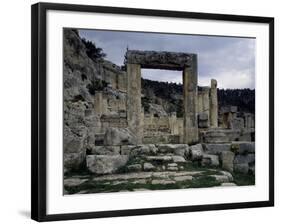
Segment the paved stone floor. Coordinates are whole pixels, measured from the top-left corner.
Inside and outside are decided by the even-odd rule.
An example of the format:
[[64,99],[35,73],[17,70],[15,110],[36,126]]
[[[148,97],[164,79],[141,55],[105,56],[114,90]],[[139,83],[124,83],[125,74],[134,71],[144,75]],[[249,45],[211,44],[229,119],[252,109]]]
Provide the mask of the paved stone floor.
[[213,169],[205,169],[201,171],[175,171],[153,172],[136,172],[95,176],[91,175],[72,175],[64,179],[65,194],[81,194],[90,193],[109,192],[154,190],[177,189],[209,187],[224,186],[237,186],[233,182],[233,178],[231,173],[225,171]]

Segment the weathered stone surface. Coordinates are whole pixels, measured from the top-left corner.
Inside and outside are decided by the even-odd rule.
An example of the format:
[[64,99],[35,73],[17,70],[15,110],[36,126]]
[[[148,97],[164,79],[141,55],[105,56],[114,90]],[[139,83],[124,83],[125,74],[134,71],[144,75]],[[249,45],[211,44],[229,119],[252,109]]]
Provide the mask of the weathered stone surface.
[[254,137],[253,137],[255,134],[255,130],[253,129],[242,129],[241,132],[239,139],[239,141],[243,141],[248,142],[254,141]]
[[208,120],[209,118],[207,113],[202,112],[198,114],[198,127],[201,128],[208,128],[209,126],[209,120]]
[[134,164],[127,166],[127,169],[131,172],[137,172],[142,170],[142,165],[140,164]]
[[220,113],[236,113],[238,110],[237,106],[222,106],[220,111],[222,112]]
[[207,154],[203,154],[201,162],[202,167],[203,166],[218,166],[220,165],[219,161],[219,157],[216,155]]
[[77,125],[70,128],[70,127],[65,125],[64,128],[64,152],[67,153],[78,153],[82,151],[85,143],[85,139],[87,132],[87,128],[81,125],[77,124],[75,124]]
[[[145,179],[140,179],[132,181],[133,184],[146,184],[147,182],[147,180]],[[134,190],[135,190],[135,189],[134,188]]]
[[151,171],[155,170],[155,166],[150,163],[146,162],[143,164],[143,167],[144,171]]
[[64,159],[64,173],[71,171],[79,170],[85,161],[86,159],[86,153],[82,151],[83,152],[77,153],[64,153],[63,157]]
[[175,184],[175,181],[171,180],[159,179],[154,179],[156,180],[152,180],[151,184],[156,185],[157,184],[164,185],[171,184]]
[[151,172],[137,172],[135,173],[117,174],[112,174],[100,176],[94,178],[95,181],[104,181],[119,180],[123,180],[140,179],[151,178],[153,173]]
[[131,64],[140,64],[142,68],[166,69],[179,70],[183,70],[184,67],[189,66],[191,65],[192,61],[192,56],[195,54],[181,53],[176,52],[156,51],[144,51],[132,50],[128,50],[125,57],[126,59],[126,63]]
[[250,164],[248,163],[254,163],[255,161],[255,154],[239,155],[241,154],[237,155],[236,155],[234,159],[234,164],[246,163]]
[[143,145],[138,145],[132,148],[130,152],[131,157],[132,156],[145,155],[157,155],[158,149],[154,144],[147,144]]
[[127,117],[128,125],[129,129],[133,132],[136,137],[136,141],[137,145],[142,143],[143,133],[143,120],[141,102],[141,68],[139,64],[129,63],[127,63]]
[[237,118],[233,118],[231,127],[234,129],[243,129],[244,127],[244,119],[239,117],[235,117]]
[[189,153],[189,148],[188,144],[158,144],[157,147],[159,150],[159,152],[164,153],[172,153],[176,155],[183,156],[187,153]]
[[134,145],[122,145],[121,148],[121,155],[130,155],[131,151],[137,146]]
[[224,151],[221,153],[222,169],[224,169],[228,171],[233,172],[233,166],[234,156],[235,156],[233,152],[229,151]]
[[216,181],[221,182],[219,183],[229,182],[233,180],[232,175],[231,177],[227,175],[210,175],[216,179]]
[[111,184],[113,185],[126,184],[129,182],[126,180],[115,180],[117,181],[113,181]]
[[179,165],[176,163],[170,163],[166,165],[169,167],[177,167]]
[[236,130],[224,129],[216,128],[218,129],[211,129],[207,131],[201,131],[200,133],[200,137],[203,143],[227,143],[238,140],[240,135],[240,130]]
[[93,155],[119,155],[120,153],[120,146],[92,146],[94,147],[89,151],[91,152],[87,152]]
[[221,175],[222,173],[223,175],[228,177],[230,182],[233,181],[233,177],[231,173],[227,171],[220,171]]
[[115,155],[111,156],[107,155],[88,155],[86,158],[87,163],[87,167],[92,173],[101,174],[108,174],[116,172],[120,167],[125,166],[127,162],[129,157],[126,155]]
[[178,167],[174,167],[168,166],[167,169],[169,171],[178,171]]
[[176,176],[178,177],[174,177],[174,180],[178,182],[183,181],[190,181],[194,178],[191,176]]
[[239,164],[234,164],[234,172],[236,172],[246,174],[249,172],[249,167],[248,163],[237,163]]
[[192,60],[193,64],[192,68],[185,67],[183,71],[183,97],[184,95],[183,104],[184,111],[183,130],[183,142],[188,144],[192,144],[196,142],[198,142],[199,137],[198,134],[198,130],[197,103],[198,99],[197,90],[198,77],[197,70],[197,56],[195,55]]
[[147,104],[149,105],[149,109],[148,110],[150,114],[157,115],[159,117],[164,117],[168,116],[168,115],[163,106],[158,104],[151,103]]
[[191,160],[195,161],[196,160],[201,160],[203,156],[203,149],[201,144],[195,144],[197,145],[190,146],[190,148]]
[[113,127],[107,129],[104,138],[104,145],[114,146],[115,145],[129,145],[136,144],[136,137],[129,129],[125,128],[113,128]]
[[172,159],[174,163],[179,163],[186,162],[185,158],[182,156],[172,156]]
[[66,178],[68,179],[64,179],[64,187],[74,187],[78,186],[87,181],[88,181],[88,179],[72,178]]
[[218,127],[218,107],[217,90],[217,81],[214,79],[211,80],[210,98],[210,126],[214,128]]
[[230,151],[230,148],[231,144],[202,144],[205,151],[205,153],[210,154],[216,155],[220,155],[221,153],[227,151],[225,152]]
[[147,156],[144,158],[148,161],[155,161],[164,162],[168,162],[173,160],[172,157],[173,156]]
[[235,153],[240,154],[255,153],[255,142],[232,142],[231,148]]

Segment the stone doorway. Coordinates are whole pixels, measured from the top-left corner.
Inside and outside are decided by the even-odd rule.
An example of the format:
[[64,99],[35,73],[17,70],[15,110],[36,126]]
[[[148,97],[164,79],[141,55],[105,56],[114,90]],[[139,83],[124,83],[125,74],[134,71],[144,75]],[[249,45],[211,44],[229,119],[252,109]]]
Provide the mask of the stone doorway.
[[198,81],[197,66],[197,55],[195,54],[173,52],[157,51],[148,51],[128,50],[125,55],[125,59],[127,70],[127,114],[128,128],[137,136],[137,144],[141,144],[143,137],[143,116],[141,102],[141,68],[173,70],[182,71],[183,89],[183,105],[184,109],[183,120],[183,143],[187,143],[190,144],[198,141],[197,103],[197,85]]

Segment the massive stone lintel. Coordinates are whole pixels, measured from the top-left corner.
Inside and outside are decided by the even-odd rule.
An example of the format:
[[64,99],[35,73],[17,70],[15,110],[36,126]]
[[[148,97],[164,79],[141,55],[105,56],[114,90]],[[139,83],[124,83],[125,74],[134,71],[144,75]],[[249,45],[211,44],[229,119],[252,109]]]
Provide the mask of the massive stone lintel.
[[125,57],[127,65],[128,64],[138,64],[143,68],[161,69],[174,70],[178,70],[182,71],[184,67],[188,67],[192,66],[192,57],[196,54],[182,53],[175,52],[157,51],[146,51],[132,50],[128,50]]

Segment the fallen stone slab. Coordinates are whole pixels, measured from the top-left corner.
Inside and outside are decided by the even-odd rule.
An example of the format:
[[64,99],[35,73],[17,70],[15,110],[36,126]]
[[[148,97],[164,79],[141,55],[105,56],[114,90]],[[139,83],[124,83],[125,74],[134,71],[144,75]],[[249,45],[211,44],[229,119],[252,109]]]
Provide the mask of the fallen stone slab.
[[157,147],[158,148],[160,153],[171,153],[175,155],[181,156],[185,156],[184,155],[189,153],[189,148],[188,144],[158,144]]
[[80,185],[86,182],[87,180],[88,182],[88,179],[72,178],[66,178],[68,179],[64,179],[64,186],[67,187],[75,187]]
[[202,167],[203,166],[218,166],[220,165],[219,161],[219,157],[216,155],[207,154],[203,154],[201,162]]
[[210,175],[210,176],[215,178],[217,182],[218,181],[220,183],[229,182],[230,181],[228,176],[222,175]]
[[255,154],[251,154],[241,155],[239,154],[235,156],[234,161],[233,163],[235,164],[254,163],[255,161]]
[[172,159],[174,163],[179,163],[186,162],[185,158],[182,156],[172,156]]
[[172,180],[159,179],[155,179],[151,181],[151,184],[156,185],[157,184],[164,185],[171,184],[175,184],[176,182]]
[[113,156],[105,155],[88,155],[86,158],[87,167],[90,172],[97,174],[108,174],[116,172],[118,169],[126,165],[127,162],[129,158],[127,155],[111,155]]
[[140,179],[151,178],[152,174],[152,172],[138,172],[134,173],[118,174],[110,174],[97,177],[95,177],[94,176],[93,181],[103,181],[108,180],[106,181],[117,180],[121,180]]
[[172,171],[178,171],[178,167],[167,167],[167,170]]
[[130,156],[148,155],[157,155],[158,149],[154,144],[143,144],[145,145],[140,145],[134,146],[131,150],[129,154],[130,154]]
[[232,151],[236,153],[236,154],[240,154],[244,155],[250,153],[255,153],[255,142],[232,142],[231,147]]
[[203,149],[201,144],[195,144],[197,145],[190,146],[190,150],[191,158],[192,161],[201,160],[203,156]]
[[221,184],[222,187],[229,186],[237,186],[235,183],[227,182]]
[[136,136],[127,128],[120,128],[110,127],[112,128],[107,128],[104,137],[104,145],[114,146],[119,145],[125,145],[125,144],[129,145],[133,145],[137,143]]
[[220,171],[221,174],[228,177],[230,182],[233,181],[233,177],[231,173],[226,171]]
[[172,156],[147,156],[144,158],[148,161],[154,161],[165,162],[172,161]]
[[143,164],[143,170],[146,171],[151,171],[155,170],[155,166],[150,163],[146,162]]
[[220,155],[222,152],[226,152],[231,150],[231,144],[226,144],[227,143],[223,144],[202,144],[205,151],[205,153],[210,154],[216,155]]
[[128,166],[127,167],[128,171],[133,172],[137,171],[141,171],[142,169],[142,165],[140,164],[133,164]]
[[191,176],[177,176],[173,178],[175,179],[174,180],[178,182],[183,181],[188,181],[186,180],[190,181],[194,178]]

